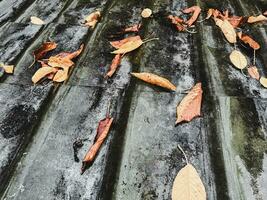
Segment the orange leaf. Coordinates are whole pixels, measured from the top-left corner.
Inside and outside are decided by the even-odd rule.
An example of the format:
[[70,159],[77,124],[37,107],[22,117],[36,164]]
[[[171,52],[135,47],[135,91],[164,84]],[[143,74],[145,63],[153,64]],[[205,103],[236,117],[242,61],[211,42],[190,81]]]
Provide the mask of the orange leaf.
[[120,65],[122,56],[121,54],[117,54],[112,61],[112,63],[110,67],[109,72],[106,74],[105,78],[109,77],[113,77],[112,76],[115,72],[119,65]]
[[113,118],[108,117],[100,121],[98,126],[97,133],[94,143],[86,154],[83,160],[83,162],[81,170],[81,174],[83,174],[87,167],[92,164],[101,146],[105,140],[108,134],[113,121]]
[[261,79],[260,78],[260,76],[258,70],[256,66],[252,66],[248,68],[248,74],[253,78],[257,80]]
[[48,52],[55,49],[57,46],[58,45],[54,42],[47,42],[43,43],[41,47],[33,52],[35,59],[35,60],[39,60],[43,58],[46,54]]
[[171,22],[171,23],[175,25],[177,30],[181,32],[181,31],[185,31],[185,28],[183,24],[184,22],[184,20],[176,16],[170,15],[167,17]]
[[259,43],[258,43],[250,37],[249,36],[244,34],[241,32],[240,32],[237,34],[240,39],[241,40],[246,44],[247,44],[252,48],[255,50],[261,49],[260,48],[260,47]]
[[69,68],[64,68],[66,69],[61,69],[57,71],[55,75],[53,77],[53,81],[58,82],[62,82],[66,80],[67,80],[68,76],[68,74]]
[[73,52],[62,52],[55,56],[59,57],[64,58],[71,60],[79,56],[81,52],[82,52],[84,48],[84,44],[82,44],[78,50]]
[[124,31],[125,33],[130,32],[138,32],[141,26],[141,24],[138,24],[134,25],[130,27],[125,28]]
[[128,37],[124,39],[116,41],[113,41],[109,43],[114,47],[114,48],[119,49],[120,47],[128,42],[132,41],[136,41],[141,40],[141,38],[138,34],[138,36],[134,36]]
[[32,82],[36,84],[38,82],[45,77],[50,74],[56,72],[56,69],[55,69],[51,67],[43,67],[39,69],[35,72],[35,73],[32,78]]
[[201,83],[197,83],[183,99],[177,107],[177,117],[176,124],[180,123],[184,121],[188,122],[192,120],[194,118],[201,115],[201,109],[202,95],[203,91],[202,90]]
[[198,6],[193,6],[189,8],[183,10],[183,12],[187,14],[189,13],[193,13],[193,14],[190,19],[186,22],[184,23],[188,24],[189,27],[193,25],[192,24],[196,21],[200,14],[201,10],[202,9]]
[[62,57],[64,58],[56,56],[51,56],[48,61],[48,65],[52,67],[63,68],[68,68],[74,65],[74,64],[71,60],[66,57]]
[[139,79],[151,84],[155,85],[171,90],[175,91],[176,90],[176,86],[171,83],[170,81],[165,78],[159,76],[151,73],[131,73],[131,75],[132,75]]

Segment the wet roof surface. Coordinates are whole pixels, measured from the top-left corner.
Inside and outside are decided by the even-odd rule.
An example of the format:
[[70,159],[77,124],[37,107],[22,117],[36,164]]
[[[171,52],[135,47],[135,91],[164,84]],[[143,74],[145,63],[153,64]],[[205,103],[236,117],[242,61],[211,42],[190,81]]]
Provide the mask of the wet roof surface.
[[[201,176],[210,200],[255,200],[267,200],[267,143],[266,139],[267,121],[267,91],[256,80],[247,78],[230,64],[228,57],[233,48],[225,39],[213,21],[206,21],[196,25],[197,34],[179,33],[174,30],[161,19],[164,13],[180,15],[183,8],[198,4],[204,11],[209,8],[228,9],[235,15],[242,16],[258,15],[267,9],[267,0],[212,0],[206,1],[178,0],[23,0],[0,0],[0,61],[16,65],[14,75],[0,75],[0,195],[4,199],[23,199],[27,200],[44,199],[98,199],[135,200],[170,199],[172,184],[177,173],[185,164],[184,157],[176,146],[181,145]],[[27,68],[32,62],[32,51],[49,39],[59,44],[56,52],[77,50],[82,42],[86,48],[76,62],[75,68],[68,82],[59,86],[46,82],[36,85],[32,85],[31,78],[38,66]],[[152,34],[161,40],[146,44],[137,50],[124,57],[120,68],[113,78],[107,81],[103,78],[113,57],[110,53],[112,49],[108,42],[107,36],[119,27],[128,26],[140,22],[140,11],[147,6],[155,13],[155,18],[143,20],[142,38]],[[98,121],[104,118],[109,100],[111,103],[111,114],[116,119],[108,138],[102,147],[94,163],[84,174],[80,175],[81,163],[74,160],[72,144],[78,138],[88,138],[78,153],[78,157],[82,159],[88,148],[93,142]],[[175,127],[176,105],[185,95],[182,91],[192,87],[196,82],[202,82],[204,95],[201,117]],[[256,56],[256,63],[261,73],[267,75],[267,23],[245,27],[246,31],[262,45]],[[178,86],[177,92],[171,93],[132,78],[128,75],[130,71],[151,72],[165,77]],[[102,18],[93,31],[81,25],[82,19],[96,9],[101,10]],[[30,23],[30,17],[36,15],[48,23],[44,26],[37,26]],[[252,52],[238,43],[237,48],[251,58]],[[206,17],[203,11],[201,18]]]

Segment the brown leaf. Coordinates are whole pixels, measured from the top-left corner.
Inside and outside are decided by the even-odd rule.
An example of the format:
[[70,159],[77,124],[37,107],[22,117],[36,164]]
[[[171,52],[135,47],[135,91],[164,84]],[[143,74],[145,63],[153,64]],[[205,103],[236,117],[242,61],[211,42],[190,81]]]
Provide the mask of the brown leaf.
[[33,16],[29,18],[31,19],[31,22],[32,24],[39,25],[43,25],[46,23],[44,21],[37,17]]
[[71,60],[66,57],[62,57],[64,58],[56,56],[51,56],[48,60],[48,65],[52,67],[61,68],[68,68],[73,66],[74,64]]
[[131,36],[124,39],[118,41],[114,41],[110,42],[110,43],[114,48],[119,49],[120,47],[128,42],[132,41],[136,41],[141,40],[141,38],[138,34],[137,36]]
[[82,44],[78,50],[73,52],[62,52],[57,55],[57,57],[65,58],[71,60],[79,56],[81,52],[82,52],[84,48],[84,44]]
[[83,164],[81,170],[81,174],[83,174],[87,167],[88,166],[92,164],[101,146],[105,140],[108,134],[113,121],[113,118],[111,118],[107,117],[99,122],[97,133],[94,144],[91,146],[89,150],[85,156],[83,160]]
[[125,28],[123,32],[127,33],[130,32],[138,32],[141,26],[141,24],[136,24],[130,27]]
[[187,13],[193,13],[193,14],[189,20],[185,22],[189,27],[192,26],[195,21],[196,21],[200,14],[201,10],[202,9],[198,6],[193,6],[189,8],[183,10],[183,13],[189,14]]
[[191,164],[187,164],[185,167],[180,170],[175,179],[174,182],[172,190],[172,200],[207,200],[205,188],[196,170]]
[[85,23],[84,21],[85,26],[87,26],[93,28],[94,28],[97,23],[99,20],[101,16],[100,11],[96,11],[90,14],[90,15],[85,18]]
[[185,25],[183,25],[184,21],[184,20],[176,16],[170,15],[166,18],[168,18],[170,20],[173,25],[175,25],[177,30],[181,32],[186,30]]
[[267,17],[263,15],[259,15],[259,16],[254,17],[256,16],[251,16],[249,17],[247,22],[249,23],[253,23],[267,21]]
[[194,118],[201,115],[201,109],[202,95],[203,91],[202,90],[201,83],[197,83],[183,99],[177,107],[177,117],[176,124],[180,123],[184,121],[188,122],[192,120]]
[[247,44],[252,48],[255,50],[261,49],[260,48],[260,47],[259,43],[258,43],[250,37],[249,36],[244,34],[241,32],[240,32],[237,34],[240,39],[241,40],[246,44]]
[[105,78],[109,77],[113,77],[112,76],[115,72],[119,65],[120,65],[122,56],[121,54],[117,54],[112,61],[112,63],[108,72],[105,76]]
[[174,91],[176,90],[176,86],[171,83],[170,81],[165,78],[159,76],[151,73],[147,73],[143,72],[145,73],[131,73],[131,75],[135,76],[135,77],[148,83],[162,87],[170,90]]
[[252,66],[248,68],[248,74],[253,78],[257,80],[261,79],[260,78],[260,75],[256,66]]
[[36,71],[32,78],[32,82],[35,84],[48,75],[52,73],[56,72],[56,69],[55,69],[51,67],[42,67]]
[[54,42],[46,42],[44,43],[43,43],[41,47],[33,52],[33,54],[35,58],[35,60],[39,60],[43,58],[46,54],[48,52],[55,49],[57,46],[58,45]]

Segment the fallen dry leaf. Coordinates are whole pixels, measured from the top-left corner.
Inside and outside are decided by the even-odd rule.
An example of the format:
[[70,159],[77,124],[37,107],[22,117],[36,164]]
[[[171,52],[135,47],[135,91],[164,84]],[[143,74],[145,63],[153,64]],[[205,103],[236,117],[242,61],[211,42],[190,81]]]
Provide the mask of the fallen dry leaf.
[[249,36],[244,34],[241,32],[237,33],[238,36],[240,40],[241,40],[246,44],[247,44],[252,48],[255,50],[261,49],[260,48],[260,47],[259,43],[258,43],[250,37]]
[[35,84],[40,81],[40,80],[44,78],[49,74],[56,72],[57,70],[51,67],[42,67],[36,71],[32,78],[32,82]]
[[241,69],[241,70],[245,68],[248,64],[246,57],[239,51],[238,50],[234,50],[230,55],[230,59],[232,63],[236,68]]
[[189,14],[187,13],[193,13],[193,14],[189,20],[185,22],[189,27],[192,26],[195,21],[196,21],[200,14],[201,10],[202,9],[198,6],[193,6],[189,8],[183,10],[183,13]]
[[115,72],[119,65],[120,65],[122,56],[121,54],[117,54],[112,61],[112,63],[108,72],[105,76],[105,78],[112,77],[112,76]]
[[206,200],[206,193],[205,188],[196,170],[191,164],[187,164],[185,167],[180,170],[175,179],[174,182],[172,190],[172,200]]
[[46,42],[42,44],[42,46],[33,52],[34,58],[35,60],[39,60],[43,58],[47,53],[48,52],[55,49],[57,46],[58,45],[54,42]]
[[65,82],[63,81],[67,80],[68,76],[69,68],[66,68],[58,70],[54,76],[53,77],[53,81],[56,82]]
[[151,16],[152,14],[152,10],[148,8],[146,8],[142,11],[141,15],[143,18],[147,18]]
[[254,17],[256,16],[250,16],[247,21],[249,23],[253,23],[267,21],[267,17],[263,15],[259,15],[259,16]]
[[214,12],[214,9],[210,8],[209,10],[208,8],[207,17],[204,19],[210,19]]
[[260,78],[260,75],[256,66],[252,66],[248,68],[248,74],[253,78],[257,80],[261,79]]
[[37,17],[33,16],[29,19],[31,19],[31,23],[37,25],[43,25],[46,23],[44,21]]
[[170,81],[165,78],[159,76],[151,73],[147,73],[143,72],[144,73],[132,73],[130,74],[137,78],[151,84],[159,86],[170,90],[174,91],[176,90],[176,86],[171,83]]
[[65,57],[61,58],[63,57],[53,56],[51,56],[48,60],[48,65],[55,68],[68,68],[73,66],[74,64],[71,60]]
[[82,44],[79,49],[73,52],[62,52],[55,56],[59,57],[69,59],[71,60],[79,56],[83,50],[84,48],[84,44]]
[[201,111],[202,95],[203,91],[202,90],[201,83],[197,83],[183,99],[177,107],[177,117],[176,124],[180,123],[184,121],[188,122],[192,120],[192,119],[201,115]]
[[267,88],[267,78],[263,77],[261,77],[260,80],[261,85],[266,88]]
[[262,14],[266,16],[267,15],[267,11],[266,11]]
[[236,43],[237,39],[236,41],[236,33],[233,27],[228,20],[222,20],[217,18],[215,19],[216,25],[220,27],[227,40],[231,43]]
[[227,19],[234,28],[237,28],[238,27],[246,21],[244,17],[240,16],[233,16],[231,17],[230,17]]
[[0,63],[0,69],[2,67],[4,69],[5,73],[12,74],[13,74],[14,69],[14,65],[6,65],[2,63]]
[[100,148],[108,134],[113,121],[113,118],[107,117],[106,118],[100,121],[98,126],[97,133],[94,143],[86,154],[83,160],[83,162],[81,170],[81,174],[83,174],[87,167],[90,166],[93,162]]
[[185,31],[186,29],[184,24],[184,20],[176,16],[170,15],[166,18],[168,18],[170,20],[173,25],[175,25],[177,30],[181,32],[181,31]]
[[117,41],[113,41],[109,43],[114,47],[114,48],[119,49],[120,47],[128,42],[133,41],[137,41],[141,40],[141,38],[138,34],[137,36],[131,36],[124,39]]
[[84,21],[84,25],[89,27],[94,28],[97,23],[99,20],[101,16],[101,15],[100,11],[96,11],[90,14],[90,15],[86,17]]
[[138,32],[141,27],[141,24],[136,24],[130,27],[125,28],[123,32],[125,33],[132,32]]
[[140,37],[140,39],[137,39],[133,41],[129,41],[120,46],[119,49],[116,50],[110,53],[115,54],[124,54],[132,51],[138,48],[145,43],[146,43],[153,40],[158,40],[158,38],[154,38],[146,40],[143,41]]

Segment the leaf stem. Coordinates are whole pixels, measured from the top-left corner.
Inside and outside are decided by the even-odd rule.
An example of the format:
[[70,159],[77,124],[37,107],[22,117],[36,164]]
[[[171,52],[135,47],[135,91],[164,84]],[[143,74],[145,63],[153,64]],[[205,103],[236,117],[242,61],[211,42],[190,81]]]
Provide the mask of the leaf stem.
[[142,42],[145,43],[155,40],[159,40],[159,38],[153,38],[149,39],[146,39]]
[[187,156],[181,146],[178,144],[178,147],[179,149],[183,154],[186,160],[186,163],[189,164]]

